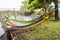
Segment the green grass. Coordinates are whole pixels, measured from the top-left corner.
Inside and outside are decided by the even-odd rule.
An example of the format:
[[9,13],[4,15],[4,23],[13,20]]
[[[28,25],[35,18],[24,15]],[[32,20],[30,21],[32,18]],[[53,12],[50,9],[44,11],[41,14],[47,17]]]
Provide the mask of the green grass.
[[34,30],[30,33],[26,33],[26,34],[25,38],[31,40],[60,40],[60,22],[57,22],[48,20],[46,21],[39,26],[38,26],[32,29]]
[[60,0],[58,3],[60,4]]
[[58,21],[58,22],[51,19],[46,20],[45,22],[40,25],[33,28],[32,27],[32,31],[31,32],[27,32],[24,34],[24,38],[21,39],[26,40],[60,40],[60,21]]

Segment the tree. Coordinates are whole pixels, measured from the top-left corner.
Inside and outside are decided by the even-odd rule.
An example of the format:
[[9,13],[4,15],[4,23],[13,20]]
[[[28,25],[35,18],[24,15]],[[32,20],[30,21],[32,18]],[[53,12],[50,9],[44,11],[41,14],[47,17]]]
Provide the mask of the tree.
[[59,21],[59,17],[58,10],[58,0],[54,0],[55,6],[55,20],[58,21]]
[[[59,20],[58,9],[58,0],[30,0],[25,2],[29,2],[27,4],[29,5],[25,7],[29,10],[31,11],[29,12],[33,12],[33,10],[43,8],[45,11],[45,17],[48,13],[49,15],[49,9],[48,11],[49,4],[52,4],[50,3],[54,1],[55,5],[55,20]],[[26,5],[26,4],[25,3],[25,5]]]
[[20,9],[22,11],[28,10],[27,9],[29,4],[29,0],[25,0],[21,3],[23,4]]
[[[52,0],[33,0],[35,1],[31,1],[28,8],[30,11],[34,11],[32,10],[43,8],[45,11],[45,17],[47,15],[48,11],[49,4],[52,4],[50,3],[54,1]],[[30,1],[31,0],[29,0],[29,1]]]

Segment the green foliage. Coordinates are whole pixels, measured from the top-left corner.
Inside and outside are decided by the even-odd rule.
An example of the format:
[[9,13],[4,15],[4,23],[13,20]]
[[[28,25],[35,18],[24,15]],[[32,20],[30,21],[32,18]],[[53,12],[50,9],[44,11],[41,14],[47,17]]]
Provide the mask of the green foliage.
[[35,0],[30,3],[28,8],[31,10],[33,10],[43,8],[48,8],[49,4],[54,0]]
[[35,9],[41,8],[40,7],[40,5],[38,1],[33,1],[28,7],[29,10],[32,11]]
[[29,4],[29,0],[25,0],[21,3],[23,4],[20,9],[22,11],[28,10],[27,9]]
[[23,6],[21,6],[21,10],[25,11],[26,10],[30,10],[31,12],[36,9],[44,8],[44,9],[49,7],[49,5],[52,1],[53,3],[53,0],[25,0],[21,3],[23,3]]
[[34,1],[35,0],[29,0],[29,4]]

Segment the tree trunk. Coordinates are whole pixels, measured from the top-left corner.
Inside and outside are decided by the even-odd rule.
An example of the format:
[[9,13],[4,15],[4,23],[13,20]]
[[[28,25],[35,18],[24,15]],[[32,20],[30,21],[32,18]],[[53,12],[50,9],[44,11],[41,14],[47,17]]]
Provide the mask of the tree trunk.
[[58,10],[58,0],[54,0],[55,6],[55,20],[58,21],[59,21],[59,17]]

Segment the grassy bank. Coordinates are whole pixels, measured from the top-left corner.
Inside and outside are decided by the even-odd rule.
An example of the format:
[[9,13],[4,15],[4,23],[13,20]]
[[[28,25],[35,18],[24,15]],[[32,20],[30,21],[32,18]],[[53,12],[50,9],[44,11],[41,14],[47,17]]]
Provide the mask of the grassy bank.
[[[23,37],[18,38],[17,36],[17,40],[60,40],[60,21],[58,22],[57,22],[52,19],[49,19],[47,20],[43,23],[42,24],[31,29],[33,31],[24,31],[26,32],[22,33]],[[60,15],[60,12],[59,13]]]
[[58,22],[51,20],[53,19],[49,19],[47,20],[43,23],[40,25],[33,28],[32,27],[32,31],[28,32],[30,31],[25,31],[27,32],[23,33],[22,32],[23,38],[21,37],[16,39],[20,40],[19,39],[21,38],[21,40],[60,40],[60,21]]

